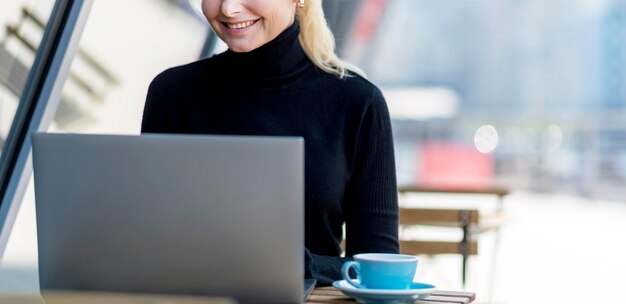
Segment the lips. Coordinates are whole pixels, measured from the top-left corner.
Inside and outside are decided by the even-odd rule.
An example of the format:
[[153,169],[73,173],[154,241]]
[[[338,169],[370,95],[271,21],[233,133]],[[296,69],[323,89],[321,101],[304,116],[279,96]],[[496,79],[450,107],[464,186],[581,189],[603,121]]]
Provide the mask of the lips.
[[224,25],[230,29],[244,29],[249,27],[255,24],[259,19],[255,20],[251,20],[234,23],[232,22],[223,22]]

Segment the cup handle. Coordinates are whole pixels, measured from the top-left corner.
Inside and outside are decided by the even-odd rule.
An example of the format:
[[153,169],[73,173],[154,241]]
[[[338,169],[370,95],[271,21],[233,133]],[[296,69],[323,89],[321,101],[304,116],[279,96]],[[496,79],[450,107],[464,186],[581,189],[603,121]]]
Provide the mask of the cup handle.
[[357,277],[360,281],[361,276],[360,275],[360,266],[358,262],[352,261],[348,261],[343,264],[342,269],[342,275],[345,281],[357,288],[365,288],[361,284],[357,283],[359,281],[350,278],[349,271],[353,267],[357,275]]

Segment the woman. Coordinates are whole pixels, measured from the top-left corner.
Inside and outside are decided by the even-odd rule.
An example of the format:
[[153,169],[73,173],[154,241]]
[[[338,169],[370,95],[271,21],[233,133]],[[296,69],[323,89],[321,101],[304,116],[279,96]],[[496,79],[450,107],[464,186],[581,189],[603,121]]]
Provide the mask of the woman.
[[142,124],[142,132],[159,133],[216,134],[302,136],[305,140],[305,272],[307,277],[318,279],[318,284],[325,285],[341,278],[340,268],[346,258],[341,257],[342,224],[346,229],[346,257],[365,252],[384,252],[397,253],[399,249],[397,237],[398,213],[393,147],[389,115],[382,95],[376,87],[361,77],[350,72],[334,53],[334,41],[323,15],[321,0],[211,0],[203,0],[202,5],[204,15],[217,35],[228,45],[229,50],[211,58],[166,70],[154,79],[149,89]]

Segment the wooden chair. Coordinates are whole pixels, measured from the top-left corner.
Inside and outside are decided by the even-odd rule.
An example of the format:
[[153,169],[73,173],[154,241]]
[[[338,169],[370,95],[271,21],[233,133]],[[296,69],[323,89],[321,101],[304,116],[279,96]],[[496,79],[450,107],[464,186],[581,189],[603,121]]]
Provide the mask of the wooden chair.
[[[494,213],[488,216],[481,214],[478,209],[465,208],[457,209],[448,209],[400,207],[399,221],[401,236],[400,244],[402,253],[414,255],[423,254],[427,255],[444,254],[460,254],[462,258],[462,282],[465,286],[467,274],[467,263],[469,256],[478,254],[478,235],[485,232],[494,230],[497,234],[504,221],[502,210],[503,198],[509,193],[508,189],[502,188],[476,189],[446,189],[411,186],[399,188],[399,195],[417,192],[422,193],[474,194],[489,194],[498,196],[498,205]],[[456,240],[426,241],[406,238],[402,231],[415,226],[428,226],[447,227],[461,229],[463,238]],[[498,239],[499,234],[495,235]]]
[[478,220],[479,214],[477,210],[439,209],[411,208],[400,208],[399,219],[400,229],[402,230],[408,227],[420,225],[451,227],[458,227],[462,229],[463,235],[461,241],[425,241],[401,239],[400,244],[401,252],[405,254],[417,255],[420,254],[432,255],[437,254],[460,254],[462,257],[462,281],[465,285],[467,270],[467,260],[469,255],[475,255],[478,253],[476,240],[472,238],[470,231],[472,226],[478,224]]
[[503,207],[504,199],[510,192],[509,188],[495,186],[476,188],[449,187],[438,187],[414,185],[403,185],[398,188],[399,195],[402,195],[412,193],[431,193],[454,194],[466,194],[489,195],[495,195],[498,199],[497,211],[502,213]]

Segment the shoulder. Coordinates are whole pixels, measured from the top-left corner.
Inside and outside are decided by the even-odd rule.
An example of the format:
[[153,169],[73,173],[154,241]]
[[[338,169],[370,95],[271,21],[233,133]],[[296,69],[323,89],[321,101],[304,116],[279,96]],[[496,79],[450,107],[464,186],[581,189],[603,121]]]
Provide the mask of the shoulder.
[[151,86],[150,84],[151,89],[158,88],[163,89],[165,88],[185,86],[191,84],[201,81],[207,83],[211,82],[205,82],[206,78],[215,77],[211,72],[216,70],[220,65],[222,54],[218,54],[211,57],[182,65],[169,68],[158,74],[152,81]]
[[351,69],[348,70],[348,75],[341,79],[334,75],[326,74],[327,81],[332,82],[332,87],[336,88],[337,94],[341,101],[348,102],[355,106],[362,108],[366,108],[374,104],[385,104],[385,100],[381,91],[377,86],[364,77],[361,72],[356,72]]

